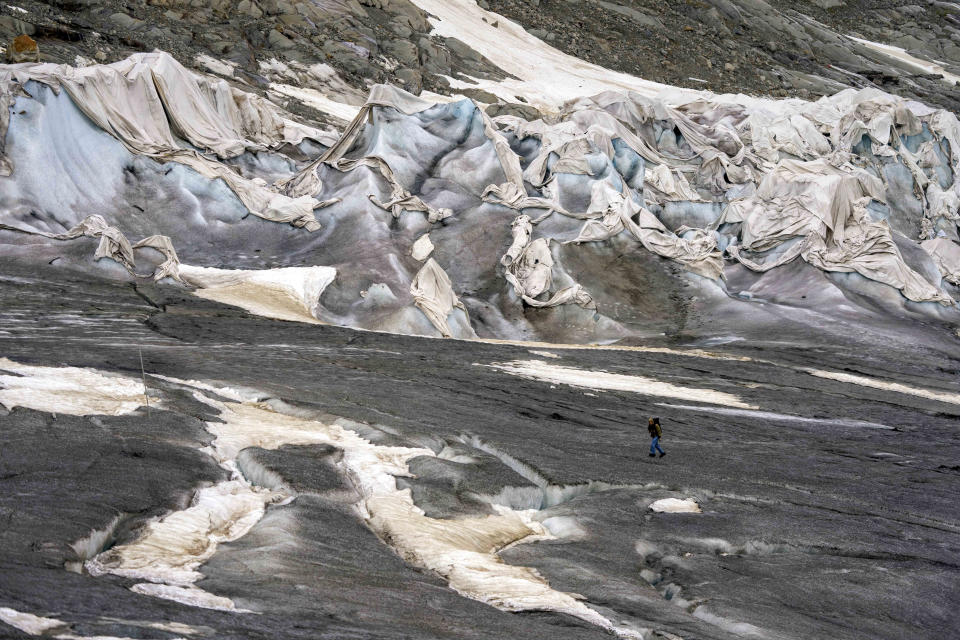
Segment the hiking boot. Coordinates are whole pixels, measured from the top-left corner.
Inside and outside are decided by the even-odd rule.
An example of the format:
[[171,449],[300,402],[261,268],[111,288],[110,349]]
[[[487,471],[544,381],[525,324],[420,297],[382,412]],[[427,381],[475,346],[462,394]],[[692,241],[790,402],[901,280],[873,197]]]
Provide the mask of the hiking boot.
[[661,452],[659,457],[661,458],[665,456],[666,455],[665,452]]

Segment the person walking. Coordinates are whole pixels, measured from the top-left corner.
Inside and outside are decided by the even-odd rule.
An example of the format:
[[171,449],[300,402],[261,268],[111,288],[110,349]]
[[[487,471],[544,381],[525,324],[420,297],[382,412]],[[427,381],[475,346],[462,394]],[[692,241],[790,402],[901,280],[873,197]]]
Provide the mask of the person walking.
[[662,430],[659,418],[649,418],[648,423],[648,431],[652,439],[651,442],[649,457],[655,457],[656,453],[654,452],[659,452],[661,458],[666,454],[661,448],[659,444],[660,437],[662,436]]

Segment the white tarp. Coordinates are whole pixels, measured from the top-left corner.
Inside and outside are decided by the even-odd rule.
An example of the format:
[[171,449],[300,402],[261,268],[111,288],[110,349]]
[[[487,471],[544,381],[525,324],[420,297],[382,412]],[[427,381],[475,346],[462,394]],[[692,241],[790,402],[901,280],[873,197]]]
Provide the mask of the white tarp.
[[433,258],[429,258],[415,277],[411,285],[410,291],[414,298],[415,304],[426,316],[443,337],[452,337],[453,333],[447,319],[456,307],[466,314],[467,310],[453,291],[452,284],[448,275]]
[[925,241],[921,245],[925,251],[932,256],[945,280],[954,285],[960,286],[960,244],[947,238],[941,237]]
[[[67,92],[78,108],[98,126],[119,139],[131,152],[149,156],[163,162],[174,161],[189,166],[207,178],[224,180],[251,213],[271,221],[287,223],[313,231],[320,228],[312,211],[323,204],[307,195],[292,198],[269,187],[261,181],[246,179],[218,160],[232,158],[248,150],[258,150],[287,143],[298,144],[304,137],[304,127],[288,127],[275,108],[263,99],[233,89],[225,81],[195,74],[187,70],[166,53],[156,52],[147,54],[136,54],[114,64],[72,67],[66,65],[29,63],[0,67],[0,89],[7,107],[26,83],[32,80]],[[178,137],[217,157],[205,155],[178,142]],[[317,131],[317,138],[327,138]],[[12,170],[7,160],[5,169]]]

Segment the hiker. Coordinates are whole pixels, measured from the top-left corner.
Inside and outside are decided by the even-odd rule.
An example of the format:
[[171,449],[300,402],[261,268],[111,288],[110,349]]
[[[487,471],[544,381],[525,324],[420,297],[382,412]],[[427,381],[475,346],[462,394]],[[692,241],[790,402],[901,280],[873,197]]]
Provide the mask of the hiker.
[[655,452],[658,450],[661,458],[665,455],[659,444],[660,437],[662,436],[662,430],[659,418],[650,418],[648,421],[648,430],[652,439],[651,443],[649,457],[655,457]]

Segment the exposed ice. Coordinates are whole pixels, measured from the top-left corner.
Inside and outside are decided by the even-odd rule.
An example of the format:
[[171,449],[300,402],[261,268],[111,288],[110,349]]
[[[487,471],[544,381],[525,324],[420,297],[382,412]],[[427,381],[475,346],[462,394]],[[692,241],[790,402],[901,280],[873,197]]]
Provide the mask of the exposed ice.
[[710,389],[680,387],[672,384],[645,377],[579,369],[551,364],[543,361],[529,360],[492,364],[488,366],[510,374],[530,379],[596,390],[608,390],[632,392],[655,396],[668,397],[747,409],[758,409],[731,394]]

